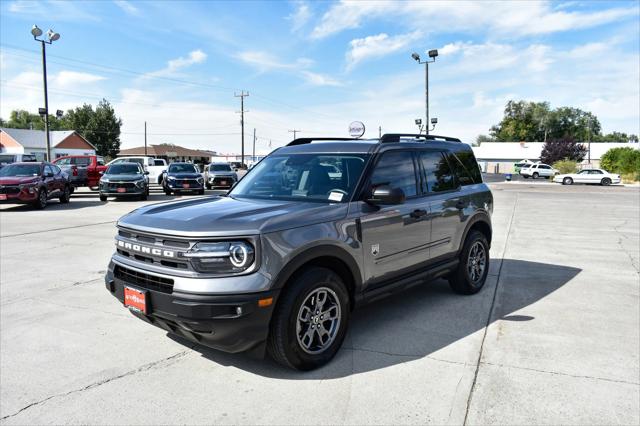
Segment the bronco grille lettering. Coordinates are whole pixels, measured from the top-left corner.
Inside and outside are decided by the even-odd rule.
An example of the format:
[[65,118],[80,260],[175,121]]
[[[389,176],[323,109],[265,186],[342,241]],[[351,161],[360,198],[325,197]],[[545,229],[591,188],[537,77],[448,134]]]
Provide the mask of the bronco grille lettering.
[[117,246],[124,249],[145,254],[150,254],[156,256],[172,258],[176,258],[176,254],[174,251],[155,248],[140,245],[127,242],[121,240],[117,240]]

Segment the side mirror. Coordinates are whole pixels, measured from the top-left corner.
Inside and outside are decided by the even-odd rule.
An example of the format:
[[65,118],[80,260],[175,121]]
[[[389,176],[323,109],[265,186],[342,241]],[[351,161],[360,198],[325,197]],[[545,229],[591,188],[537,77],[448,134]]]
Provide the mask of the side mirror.
[[104,175],[104,171],[99,171],[99,175]]
[[54,176],[55,175],[51,172],[45,172],[44,175],[45,178],[49,178]]
[[373,190],[371,195],[366,201],[371,204],[378,205],[389,205],[400,204],[404,203],[406,197],[404,191],[399,188],[393,188],[388,185],[379,185]]
[[149,175],[150,174],[149,171],[145,171],[144,173],[145,175]]

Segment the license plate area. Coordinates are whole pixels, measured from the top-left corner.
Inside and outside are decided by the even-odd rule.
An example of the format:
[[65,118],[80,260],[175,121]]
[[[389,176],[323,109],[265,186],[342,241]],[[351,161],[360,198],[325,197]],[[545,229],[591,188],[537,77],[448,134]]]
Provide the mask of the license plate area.
[[186,189],[187,189],[191,186],[189,185],[191,184],[186,183],[182,184],[182,187]]
[[221,183],[221,185],[227,185],[227,181],[226,180],[222,180]]
[[124,193],[128,190],[127,189],[123,187],[119,187],[118,189],[117,187],[117,192],[120,193]]
[[124,305],[130,309],[144,314],[148,314],[148,309],[147,292],[136,289],[131,287],[125,286],[124,289]]

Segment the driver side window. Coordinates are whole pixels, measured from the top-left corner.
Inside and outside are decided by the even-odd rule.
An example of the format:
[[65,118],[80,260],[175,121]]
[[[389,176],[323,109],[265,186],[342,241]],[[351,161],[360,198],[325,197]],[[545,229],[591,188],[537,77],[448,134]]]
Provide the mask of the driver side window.
[[417,195],[417,185],[414,161],[412,152],[406,151],[392,151],[384,153],[376,165],[370,179],[370,184],[374,187],[382,185],[388,185],[394,188],[398,188],[403,190],[406,197],[413,197]]

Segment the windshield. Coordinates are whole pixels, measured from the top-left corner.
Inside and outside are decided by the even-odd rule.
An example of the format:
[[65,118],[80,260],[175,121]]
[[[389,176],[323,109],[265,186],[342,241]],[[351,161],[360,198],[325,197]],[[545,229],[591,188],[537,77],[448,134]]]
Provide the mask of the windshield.
[[214,164],[209,166],[209,170],[211,171],[222,172],[220,171],[228,172],[232,171],[230,165],[226,164]]
[[117,163],[119,164],[112,164],[108,169],[106,173],[109,174],[140,174],[142,173],[138,164]]
[[171,173],[197,173],[196,169],[195,169],[194,165],[190,164],[173,164],[169,166],[168,172]]
[[18,177],[39,176],[40,174],[40,164],[10,164],[0,169],[0,177],[14,176]]
[[349,200],[363,171],[368,155],[348,154],[293,154],[291,155],[275,155],[266,158],[256,165],[248,175],[240,181],[229,195],[234,197],[324,202],[344,202]]

